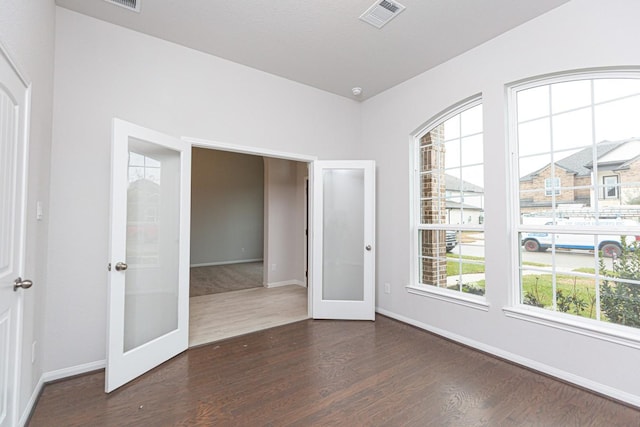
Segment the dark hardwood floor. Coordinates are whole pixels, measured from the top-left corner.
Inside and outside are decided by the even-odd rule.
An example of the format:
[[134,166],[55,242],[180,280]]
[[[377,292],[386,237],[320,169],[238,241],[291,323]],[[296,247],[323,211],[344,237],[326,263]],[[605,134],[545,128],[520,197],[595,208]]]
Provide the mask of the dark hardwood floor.
[[30,421],[30,426],[281,426],[285,425],[384,426],[640,426],[640,411],[489,356],[388,318],[378,316],[376,322],[307,320],[191,349],[109,395],[103,393],[104,373],[99,372],[48,385],[44,389]]

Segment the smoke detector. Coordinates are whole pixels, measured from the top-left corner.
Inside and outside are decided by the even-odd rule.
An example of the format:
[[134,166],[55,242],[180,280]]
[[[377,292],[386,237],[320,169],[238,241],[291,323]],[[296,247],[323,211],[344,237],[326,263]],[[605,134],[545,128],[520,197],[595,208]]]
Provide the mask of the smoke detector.
[[106,2],[119,6],[123,7],[132,11],[139,12],[140,12],[140,4],[141,0],[105,0]]
[[377,28],[381,28],[406,8],[398,2],[391,0],[380,0],[375,3],[360,16],[359,19],[372,25]]

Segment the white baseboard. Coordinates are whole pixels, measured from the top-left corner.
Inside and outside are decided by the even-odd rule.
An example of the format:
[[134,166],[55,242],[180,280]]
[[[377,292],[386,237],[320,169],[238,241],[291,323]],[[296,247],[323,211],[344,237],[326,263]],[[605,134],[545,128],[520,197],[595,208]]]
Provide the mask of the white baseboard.
[[34,409],[40,394],[44,386],[43,376],[41,376],[38,382],[29,399],[20,419],[19,418],[18,425],[19,427],[25,426],[31,414]]
[[45,384],[49,382],[74,376],[106,368],[106,360],[97,361],[84,364],[47,372],[43,373],[42,379]]
[[561,380],[626,403],[636,407],[640,407],[640,396],[629,393],[556,368],[503,350],[450,332],[406,317],[377,307],[376,312],[386,316],[417,327],[484,352],[512,362],[559,379]]
[[191,264],[190,267],[197,267],[210,266],[225,265],[236,264],[254,262],[261,262],[264,260],[261,258],[259,259],[253,259],[237,260],[229,261],[215,262],[205,263]]
[[301,286],[306,288],[306,284],[303,281],[295,279],[290,279],[292,280],[288,280],[277,282],[264,283],[264,287],[268,288],[272,288],[290,285],[296,285]]
[[49,382],[59,380],[78,375],[106,368],[106,360],[102,360],[85,364],[48,372],[43,373],[40,377],[36,386],[32,393],[20,419],[18,422],[18,426],[25,426],[37,402],[39,396],[45,384]]

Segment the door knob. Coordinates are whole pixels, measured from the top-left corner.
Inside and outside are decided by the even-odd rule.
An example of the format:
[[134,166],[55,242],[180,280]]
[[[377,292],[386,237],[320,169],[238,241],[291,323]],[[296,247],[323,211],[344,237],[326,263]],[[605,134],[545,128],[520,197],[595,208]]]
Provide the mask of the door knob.
[[118,262],[117,264],[116,262],[115,269],[117,271],[123,271],[127,270],[128,266],[126,263],[122,262]]
[[30,280],[24,280],[20,277],[18,277],[14,282],[13,290],[17,292],[18,288],[26,289],[30,288],[33,284],[34,283]]
[[371,251],[372,247],[371,245],[368,245],[364,248],[368,251]]

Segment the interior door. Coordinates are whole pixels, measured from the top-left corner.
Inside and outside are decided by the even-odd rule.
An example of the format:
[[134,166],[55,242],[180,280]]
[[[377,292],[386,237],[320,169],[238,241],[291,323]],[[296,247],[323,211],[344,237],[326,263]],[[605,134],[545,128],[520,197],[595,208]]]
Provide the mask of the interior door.
[[109,276],[109,306],[107,363],[105,390],[109,392],[144,373],[186,349],[188,345],[189,241],[191,145],[184,141],[114,118],[112,149],[111,230]]
[[315,161],[312,166],[311,183],[313,193],[312,220],[312,263],[311,267],[312,287],[312,317],[318,319],[336,319],[375,320],[375,163],[371,161]]
[[30,89],[0,45],[0,423],[1,427],[17,425],[19,386],[21,363],[21,336],[23,293],[25,289],[31,286],[31,282],[23,279],[25,269],[24,262],[26,179]]

